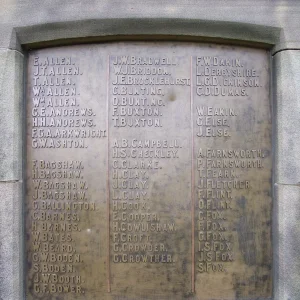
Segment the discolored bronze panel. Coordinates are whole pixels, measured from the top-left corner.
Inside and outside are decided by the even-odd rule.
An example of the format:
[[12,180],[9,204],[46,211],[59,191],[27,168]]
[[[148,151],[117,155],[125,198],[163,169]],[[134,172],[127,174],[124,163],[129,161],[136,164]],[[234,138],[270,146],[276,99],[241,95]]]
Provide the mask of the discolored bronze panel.
[[208,44],[186,43],[143,43],[139,42],[76,46],[38,50],[30,53],[28,61],[27,108],[27,135],[26,262],[27,299],[67,300],[80,299],[94,300],[99,299],[269,299],[271,295],[271,119],[268,51]]

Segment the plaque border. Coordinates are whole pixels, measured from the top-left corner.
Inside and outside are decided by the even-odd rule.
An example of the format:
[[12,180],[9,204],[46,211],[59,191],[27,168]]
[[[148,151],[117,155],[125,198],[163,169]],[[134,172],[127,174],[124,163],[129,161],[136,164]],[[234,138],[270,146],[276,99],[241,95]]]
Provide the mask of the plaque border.
[[[280,32],[282,28],[245,23],[205,20],[178,19],[174,18],[164,19],[153,18],[139,19],[125,19],[112,18],[108,19],[86,20],[68,22],[52,23],[47,23],[31,26],[13,28],[10,43],[11,49],[0,50],[6,52],[10,59],[7,69],[12,73],[12,80],[7,80],[5,88],[9,91],[18,91],[12,96],[15,104],[13,113],[15,117],[13,121],[17,133],[13,137],[17,149],[13,154],[13,160],[17,167],[11,178],[1,180],[9,185],[5,190],[9,199],[13,199],[12,216],[13,222],[4,226],[11,229],[13,241],[13,255],[16,259],[12,276],[9,280],[14,283],[14,295],[12,299],[26,299],[25,292],[24,241],[25,231],[23,221],[23,208],[25,196],[25,150],[26,129],[25,108],[25,93],[28,51],[34,49],[75,44],[127,41],[163,41],[215,43],[229,45],[234,45],[268,49],[271,53],[270,57],[281,51],[280,46],[283,42]],[[272,194],[274,203],[272,219],[273,219],[273,230],[272,234],[273,250],[273,299],[280,299],[280,289],[278,285],[283,284],[278,275],[282,272],[280,268],[278,235],[280,225],[279,220],[280,209],[277,204],[279,196],[277,192]],[[276,106],[276,96],[274,92],[281,84],[280,79],[276,75],[276,68],[271,64],[270,82],[271,102]],[[277,140],[276,113],[273,109],[272,115],[273,140],[272,138],[273,157],[277,158]],[[274,164],[272,177],[274,190],[274,174],[278,165]],[[0,105],[5,108],[6,101]],[[4,141],[5,145],[13,141]]]

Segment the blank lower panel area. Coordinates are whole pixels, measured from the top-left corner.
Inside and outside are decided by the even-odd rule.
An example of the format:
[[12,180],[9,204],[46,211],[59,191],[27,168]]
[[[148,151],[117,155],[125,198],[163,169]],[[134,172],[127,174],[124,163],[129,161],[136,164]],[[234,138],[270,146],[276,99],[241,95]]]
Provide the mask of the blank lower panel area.
[[158,42],[118,42],[106,44],[73,46],[30,51],[28,62],[26,95],[27,101],[27,154],[25,219],[26,261],[26,299],[68,300],[123,299],[131,300],[148,299],[269,299],[272,290],[271,207],[271,110],[269,87],[269,53],[265,50],[209,44]]

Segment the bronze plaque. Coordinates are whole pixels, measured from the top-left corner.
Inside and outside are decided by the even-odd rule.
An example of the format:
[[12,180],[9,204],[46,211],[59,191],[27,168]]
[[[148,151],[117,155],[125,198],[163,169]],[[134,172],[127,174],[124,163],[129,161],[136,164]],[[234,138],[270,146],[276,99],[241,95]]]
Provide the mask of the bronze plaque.
[[26,243],[26,283],[27,299],[60,300],[139,299],[270,299],[272,290],[271,207],[271,111],[269,87],[269,53],[264,50],[210,44],[157,42],[128,42],[93,45],[73,46],[32,51],[29,55],[27,81],[27,152]]

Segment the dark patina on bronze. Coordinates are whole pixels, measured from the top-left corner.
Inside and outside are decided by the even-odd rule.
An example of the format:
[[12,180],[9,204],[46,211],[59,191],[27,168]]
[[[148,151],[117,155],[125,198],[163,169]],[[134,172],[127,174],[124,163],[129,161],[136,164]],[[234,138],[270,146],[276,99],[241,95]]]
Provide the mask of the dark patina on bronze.
[[27,189],[25,222],[26,230],[26,272],[27,299],[67,300],[80,299],[94,300],[99,299],[270,299],[272,289],[271,208],[271,115],[269,87],[269,54],[266,50],[198,43],[128,42],[110,44],[75,46],[30,51],[28,63],[27,106]]

